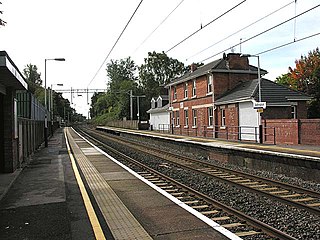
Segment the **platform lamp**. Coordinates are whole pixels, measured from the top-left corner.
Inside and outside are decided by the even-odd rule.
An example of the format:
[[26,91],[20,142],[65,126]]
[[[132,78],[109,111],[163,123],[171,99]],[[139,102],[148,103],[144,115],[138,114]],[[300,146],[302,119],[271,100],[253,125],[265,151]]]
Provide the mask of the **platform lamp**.
[[48,131],[47,116],[47,97],[46,80],[46,67],[47,61],[65,61],[65,58],[53,58],[49,59],[45,59],[45,116],[44,133],[45,147],[48,147],[48,134],[47,136]]
[[[258,68],[258,101],[261,102],[261,81],[260,64],[260,60],[259,55],[243,54],[241,54],[241,57],[255,57],[257,58]],[[262,125],[261,116],[261,112],[259,112],[258,120],[259,130],[259,143],[262,143]]]

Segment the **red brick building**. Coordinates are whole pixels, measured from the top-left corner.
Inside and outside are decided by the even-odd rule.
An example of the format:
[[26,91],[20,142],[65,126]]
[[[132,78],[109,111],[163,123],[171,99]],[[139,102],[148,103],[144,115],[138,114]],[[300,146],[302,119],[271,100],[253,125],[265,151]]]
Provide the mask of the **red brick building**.
[[[257,101],[258,87],[258,71],[257,67],[249,65],[248,58],[235,53],[230,53],[217,60],[196,69],[192,66],[190,72],[170,82],[166,87],[169,88],[171,124],[173,133],[198,136],[217,137],[238,140],[240,139],[255,140],[259,139],[257,129],[259,120],[259,115],[253,107],[253,103]],[[262,101],[267,102],[267,108],[261,117],[265,119],[300,117],[306,118],[306,111],[305,104],[310,98],[300,93],[290,90],[271,81],[265,79],[261,80],[262,91]],[[261,68],[261,75],[265,75],[267,72]]]

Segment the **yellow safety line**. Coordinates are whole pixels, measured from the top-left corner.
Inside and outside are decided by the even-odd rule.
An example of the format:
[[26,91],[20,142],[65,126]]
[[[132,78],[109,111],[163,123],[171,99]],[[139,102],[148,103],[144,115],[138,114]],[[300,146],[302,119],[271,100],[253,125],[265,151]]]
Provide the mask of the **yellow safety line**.
[[92,226],[95,236],[96,240],[104,240],[106,239],[103,232],[90,200],[90,199],[86,190],[75,162],[75,160],[71,152],[71,151],[67,138],[66,131],[66,129],[64,133],[65,135],[68,153],[71,160],[73,170],[82,196],[85,206],[87,212],[89,217],[90,222]]

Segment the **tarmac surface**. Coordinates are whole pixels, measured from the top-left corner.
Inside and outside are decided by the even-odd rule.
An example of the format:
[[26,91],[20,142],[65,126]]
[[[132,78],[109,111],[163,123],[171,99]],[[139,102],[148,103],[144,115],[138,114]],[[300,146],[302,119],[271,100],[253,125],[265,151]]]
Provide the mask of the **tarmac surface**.
[[21,168],[12,174],[0,174],[0,239],[51,239],[95,239],[72,169],[66,149],[65,145],[65,141],[62,129],[59,129],[49,141],[48,148],[44,148],[37,152],[32,158],[30,162],[23,170]]

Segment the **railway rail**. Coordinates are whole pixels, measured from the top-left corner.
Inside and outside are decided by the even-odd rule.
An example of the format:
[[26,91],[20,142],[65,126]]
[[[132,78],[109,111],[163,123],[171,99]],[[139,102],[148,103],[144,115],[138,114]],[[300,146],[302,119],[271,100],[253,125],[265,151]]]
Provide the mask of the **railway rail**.
[[[219,223],[224,227],[235,233],[237,236],[246,237],[254,235],[258,235],[262,239],[270,239],[270,237],[277,239],[295,239],[295,238],[285,233],[251,217],[241,212],[215,200],[206,195],[199,192],[155,170],[138,161],[131,158],[104,143],[103,139],[101,137],[106,138],[106,135],[87,129],[86,131],[91,131],[90,135],[89,133],[80,130],[83,134],[100,147],[107,150],[109,153],[111,152],[128,163],[130,167],[135,169],[142,176],[157,186],[161,188],[192,208],[198,211],[202,214]],[[91,136],[93,132],[95,132],[95,136]],[[131,141],[129,145],[133,145]]]
[[[150,146],[146,147],[147,146],[129,140],[121,138],[116,140],[120,143],[126,142],[130,147],[173,163],[181,167],[200,173],[243,189],[263,195],[289,205],[306,210],[313,214],[320,215],[320,193],[318,192],[296,186],[286,183],[261,177],[246,173],[217,166],[204,161],[176,154]],[[102,134],[95,131],[93,132],[96,134]],[[103,133],[101,137],[107,137]]]

